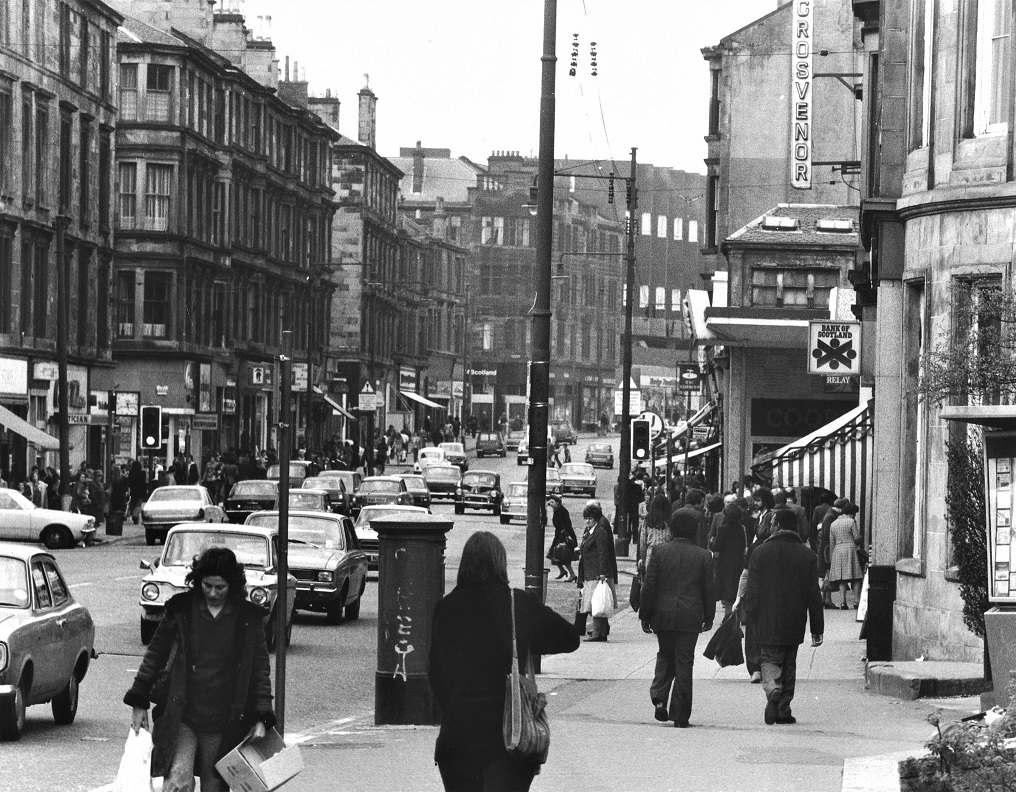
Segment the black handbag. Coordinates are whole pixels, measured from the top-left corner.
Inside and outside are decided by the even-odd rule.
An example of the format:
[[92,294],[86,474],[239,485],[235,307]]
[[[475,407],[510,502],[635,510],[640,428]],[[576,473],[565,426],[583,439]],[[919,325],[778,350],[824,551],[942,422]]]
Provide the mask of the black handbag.
[[175,637],[170,653],[164,668],[158,672],[150,688],[149,697],[150,702],[155,706],[164,706],[168,700],[170,681],[170,672],[178,650],[178,642]]
[[629,593],[629,603],[633,612],[637,613],[640,607],[641,601],[642,577],[641,573],[637,573],[632,580]]

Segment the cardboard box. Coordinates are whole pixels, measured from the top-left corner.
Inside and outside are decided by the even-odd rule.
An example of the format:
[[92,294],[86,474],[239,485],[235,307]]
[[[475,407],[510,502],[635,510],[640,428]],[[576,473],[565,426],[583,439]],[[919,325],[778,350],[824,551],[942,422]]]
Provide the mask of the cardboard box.
[[303,770],[302,756],[297,746],[287,747],[279,733],[273,727],[262,739],[247,738],[216,764],[216,768],[222,776],[232,792],[269,792],[276,790]]

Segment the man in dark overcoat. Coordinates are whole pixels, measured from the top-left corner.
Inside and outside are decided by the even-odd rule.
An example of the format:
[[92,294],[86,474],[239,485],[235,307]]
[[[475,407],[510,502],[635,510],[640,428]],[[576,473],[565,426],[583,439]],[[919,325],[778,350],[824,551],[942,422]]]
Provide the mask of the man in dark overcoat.
[[796,515],[788,510],[776,511],[773,520],[774,533],[753,550],[749,562],[744,604],[748,620],[752,624],[760,650],[762,685],[766,695],[764,718],[766,724],[792,724],[797,721],[790,710],[796,685],[796,665],[799,646],[804,640],[806,621],[810,621],[813,647],[821,645],[824,631],[824,614],[822,597],[817,584],[817,560],[815,554],[801,539],[797,531]]
[[674,727],[688,728],[692,704],[692,674],[696,644],[699,633],[710,631],[715,616],[716,598],[712,553],[697,546],[699,520],[689,511],[677,510],[671,520],[672,540],[655,547],[651,555],[641,596],[640,615],[644,631],[656,633],[658,641],[656,669],[650,691],[657,721],[674,721]]

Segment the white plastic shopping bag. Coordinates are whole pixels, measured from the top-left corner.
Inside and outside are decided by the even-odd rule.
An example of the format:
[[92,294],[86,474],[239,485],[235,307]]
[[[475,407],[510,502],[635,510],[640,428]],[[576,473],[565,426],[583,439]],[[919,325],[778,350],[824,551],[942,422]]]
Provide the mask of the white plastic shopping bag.
[[152,792],[151,767],[151,758],[153,743],[151,735],[146,729],[142,728],[136,734],[133,729],[129,729],[124,751],[116,778],[112,786],[112,792]]
[[600,581],[597,585],[593,593],[591,601],[591,615],[595,618],[610,618],[614,613],[616,609],[616,602],[613,591],[609,584],[605,581]]

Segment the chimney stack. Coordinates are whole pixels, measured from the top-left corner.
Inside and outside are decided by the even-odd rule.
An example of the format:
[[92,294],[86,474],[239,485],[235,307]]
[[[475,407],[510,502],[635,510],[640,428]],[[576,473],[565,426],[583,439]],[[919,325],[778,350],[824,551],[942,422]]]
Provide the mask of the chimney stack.
[[359,102],[358,140],[372,149],[376,150],[376,111],[377,97],[369,88],[368,84],[358,92]]

